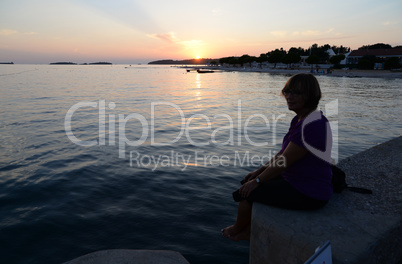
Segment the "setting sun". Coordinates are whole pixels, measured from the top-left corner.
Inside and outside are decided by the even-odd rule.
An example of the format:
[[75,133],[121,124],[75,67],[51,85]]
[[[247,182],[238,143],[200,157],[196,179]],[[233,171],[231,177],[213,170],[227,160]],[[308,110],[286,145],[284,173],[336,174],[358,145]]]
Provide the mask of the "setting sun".
[[[210,2],[200,1],[187,1],[185,5],[180,1],[136,1],[118,0],[114,1],[100,0],[75,1],[27,0],[14,1],[10,0],[0,0],[0,61],[12,61],[16,63],[40,63],[47,64],[54,61],[72,61],[80,63],[94,61],[109,61],[113,63],[144,63],[167,58],[175,60],[188,59],[219,58],[245,55],[256,56],[280,48],[287,50],[293,47],[307,48],[314,44],[322,45],[326,44],[356,49],[361,46],[383,42],[398,47],[402,42],[400,9],[402,1],[398,0],[376,1],[367,1],[365,5],[353,4],[345,0],[338,1],[336,7],[329,2],[314,0],[313,3],[318,3],[314,12],[315,20],[321,23],[313,23],[308,19],[299,19],[300,14],[310,15],[312,10],[302,2],[293,0],[291,10],[285,1],[272,1],[256,0],[251,4],[246,1],[230,1],[226,0]],[[353,17],[355,8],[359,8],[359,21],[354,21],[352,28],[348,19]],[[281,10],[288,10],[286,18],[279,15]],[[327,16],[329,9],[340,16]],[[266,10],[277,10],[273,13],[266,16]],[[183,21],[192,21],[191,26]],[[342,6],[350,6],[345,11]]]

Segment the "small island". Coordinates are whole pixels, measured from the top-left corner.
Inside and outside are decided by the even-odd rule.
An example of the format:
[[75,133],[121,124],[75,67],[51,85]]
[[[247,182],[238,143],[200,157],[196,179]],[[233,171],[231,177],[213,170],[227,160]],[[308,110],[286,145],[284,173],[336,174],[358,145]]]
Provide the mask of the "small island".
[[69,62],[53,62],[55,63],[50,63],[50,65],[77,65],[77,63]]
[[[108,62],[94,62],[92,63],[83,63],[79,65],[112,65],[112,63]],[[70,62],[53,62],[55,63],[50,63],[50,65],[78,65],[78,63]]]
[[92,63],[87,64],[89,65],[112,65],[112,63],[108,62],[96,62]]
[[12,62],[0,62],[0,64],[15,64]]

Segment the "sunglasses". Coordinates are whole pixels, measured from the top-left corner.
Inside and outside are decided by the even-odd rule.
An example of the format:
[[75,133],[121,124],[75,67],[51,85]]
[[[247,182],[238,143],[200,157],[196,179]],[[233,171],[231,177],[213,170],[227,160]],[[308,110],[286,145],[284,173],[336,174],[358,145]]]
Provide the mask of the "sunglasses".
[[290,95],[295,96],[299,96],[303,93],[301,91],[286,89],[287,90],[282,90],[282,94],[285,96]]

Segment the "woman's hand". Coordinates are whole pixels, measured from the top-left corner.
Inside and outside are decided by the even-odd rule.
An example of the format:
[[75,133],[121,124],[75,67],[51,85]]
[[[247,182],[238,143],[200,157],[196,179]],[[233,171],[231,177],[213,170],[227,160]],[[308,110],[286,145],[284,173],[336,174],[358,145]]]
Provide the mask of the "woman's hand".
[[257,180],[251,180],[241,186],[239,190],[240,195],[244,198],[247,198],[253,190],[257,188],[259,185],[260,184],[255,181]]
[[251,180],[253,180],[257,175],[256,176],[256,171],[255,171],[248,173],[242,181],[242,185],[243,185]]

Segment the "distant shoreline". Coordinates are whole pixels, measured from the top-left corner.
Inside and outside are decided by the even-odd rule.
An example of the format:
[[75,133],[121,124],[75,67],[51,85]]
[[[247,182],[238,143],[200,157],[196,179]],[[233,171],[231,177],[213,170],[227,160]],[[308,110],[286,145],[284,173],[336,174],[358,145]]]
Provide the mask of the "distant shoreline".
[[207,58],[209,59],[203,58],[199,58],[201,59],[196,59],[178,60],[170,60],[172,59],[162,60],[152,61],[147,64],[149,65],[207,65],[211,63],[213,61],[219,61],[219,59],[213,59]]
[[[331,76],[340,77],[357,77],[380,78],[402,78],[402,71],[376,70],[362,70],[354,69],[350,70],[336,69],[332,69],[330,73],[324,73],[326,74],[318,73],[314,73],[317,75]],[[202,69],[206,69],[220,71],[246,72],[255,72],[275,74],[292,75],[299,73],[310,73],[310,69],[308,68],[295,69],[269,68],[245,68],[231,67],[197,66],[184,66],[179,68],[190,69],[195,69],[193,68]]]
[[100,62],[88,63],[84,63],[80,64],[72,62],[53,62],[55,63],[50,63],[50,65],[112,65],[112,63],[108,62]]

